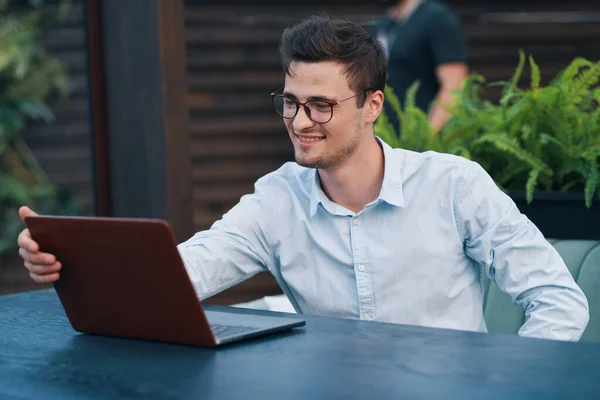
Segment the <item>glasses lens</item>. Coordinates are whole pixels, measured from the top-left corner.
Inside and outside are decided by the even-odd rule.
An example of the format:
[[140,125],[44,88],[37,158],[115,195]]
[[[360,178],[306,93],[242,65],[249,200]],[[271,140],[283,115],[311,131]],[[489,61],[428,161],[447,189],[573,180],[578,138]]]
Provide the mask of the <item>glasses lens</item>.
[[298,105],[293,100],[283,96],[273,96],[273,104],[275,109],[278,114],[284,118],[294,118],[297,112]]
[[319,101],[310,101],[305,104],[310,109],[310,116],[309,114],[310,119],[317,123],[324,123],[328,122],[332,119],[333,109],[331,104],[325,102]]

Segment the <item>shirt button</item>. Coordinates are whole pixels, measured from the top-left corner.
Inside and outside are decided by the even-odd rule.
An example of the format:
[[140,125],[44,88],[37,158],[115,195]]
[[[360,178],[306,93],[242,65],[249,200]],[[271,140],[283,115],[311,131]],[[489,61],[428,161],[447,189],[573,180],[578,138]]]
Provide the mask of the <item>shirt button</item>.
[[363,265],[359,265],[358,269],[360,272],[364,272],[365,270],[365,266]]
[[353,218],[353,223],[356,227],[357,224],[358,226],[360,222],[359,219],[355,218],[354,220]]
[[371,318],[370,314],[363,314],[363,320],[370,321],[371,319]]

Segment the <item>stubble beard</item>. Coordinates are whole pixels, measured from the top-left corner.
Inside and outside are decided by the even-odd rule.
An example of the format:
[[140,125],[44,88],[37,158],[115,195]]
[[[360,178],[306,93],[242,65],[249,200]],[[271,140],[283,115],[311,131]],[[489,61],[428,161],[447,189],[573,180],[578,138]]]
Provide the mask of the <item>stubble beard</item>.
[[[353,136],[348,139],[340,146],[334,149],[325,149],[324,153],[311,157],[311,150],[306,151],[301,149],[295,149],[295,159],[298,164],[304,167],[322,170],[328,170],[335,169],[342,165],[347,160],[357,151],[360,141],[359,134],[355,130]],[[328,140],[327,138],[323,140]]]

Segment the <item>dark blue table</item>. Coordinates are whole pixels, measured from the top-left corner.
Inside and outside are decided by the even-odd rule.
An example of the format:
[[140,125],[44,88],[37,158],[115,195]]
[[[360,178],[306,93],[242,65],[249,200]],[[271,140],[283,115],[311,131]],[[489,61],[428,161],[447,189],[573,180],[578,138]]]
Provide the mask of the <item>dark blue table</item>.
[[158,399],[408,399],[600,399],[600,344],[568,343],[500,335],[492,335],[320,317],[307,317],[306,327],[287,334],[280,334],[215,350],[176,345],[77,334],[71,328],[54,292],[48,290],[0,297],[0,398],[19,399],[125,399],[129,398]]

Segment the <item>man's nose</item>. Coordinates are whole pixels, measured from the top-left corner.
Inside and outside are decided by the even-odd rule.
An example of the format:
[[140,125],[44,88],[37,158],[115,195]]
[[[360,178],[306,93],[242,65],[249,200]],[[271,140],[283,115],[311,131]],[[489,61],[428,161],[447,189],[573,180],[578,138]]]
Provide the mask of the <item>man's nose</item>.
[[315,122],[310,119],[307,114],[305,107],[299,106],[298,112],[293,121],[293,125],[294,131],[298,132],[302,132],[302,131],[315,125]]

